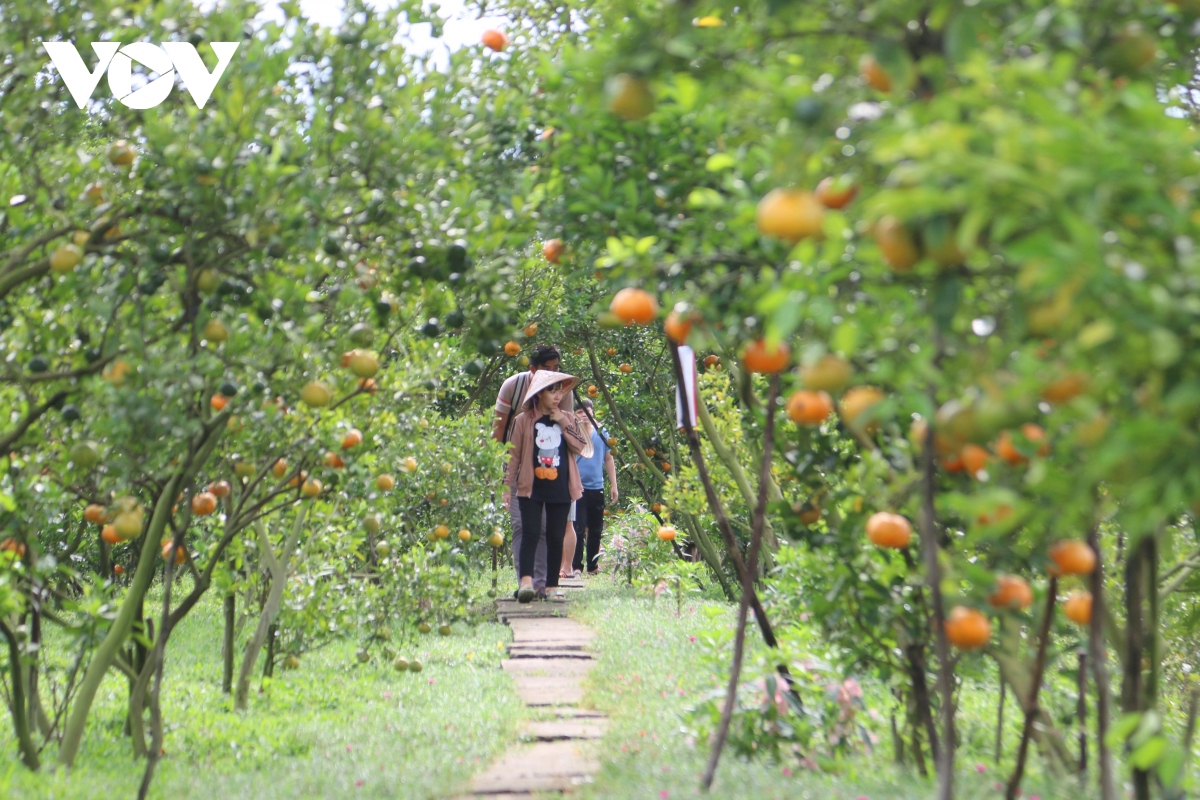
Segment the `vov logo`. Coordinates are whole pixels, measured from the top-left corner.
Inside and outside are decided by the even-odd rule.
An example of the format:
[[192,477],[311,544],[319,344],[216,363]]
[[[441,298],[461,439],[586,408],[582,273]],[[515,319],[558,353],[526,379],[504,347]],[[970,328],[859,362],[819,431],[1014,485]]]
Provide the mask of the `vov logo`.
[[[187,42],[163,42],[160,47],[148,42],[136,42],[124,45],[119,42],[94,42],[91,46],[98,59],[95,70],[89,71],[74,44],[69,42],[41,41],[79,108],[83,109],[106,71],[112,96],[128,107],[142,110],[155,107],[169,96],[177,71],[198,107],[203,109],[241,42],[210,42],[219,63],[210,74],[195,47]],[[132,85],[132,65],[135,60],[160,76],[134,92]]]

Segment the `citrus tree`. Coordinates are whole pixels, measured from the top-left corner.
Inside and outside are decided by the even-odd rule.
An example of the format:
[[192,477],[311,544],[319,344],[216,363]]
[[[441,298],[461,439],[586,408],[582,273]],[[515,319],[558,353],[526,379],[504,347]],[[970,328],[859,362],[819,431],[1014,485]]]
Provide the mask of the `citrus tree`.
[[[586,31],[544,70],[546,130],[537,181],[554,204],[540,208],[545,236],[562,237],[567,251],[595,257],[572,268],[581,277],[593,266],[610,297],[625,284],[641,284],[693,324],[687,343],[725,355],[753,436],[764,430],[763,389],[748,374],[800,367],[783,388],[789,417],[802,427],[781,430],[777,450],[809,486],[791,500],[812,513],[812,494],[824,490],[837,507],[818,522],[811,548],[837,548],[869,567],[869,582],[849,589],[884,618],[882,638],[846,641],[867,660],[902,638],[923,652],[909,673],[916,694],[930,664],[936,676],[926,742],[937,761],[941,797],[952,793],[956,670],[978,668],[972,649],[992,653],[1021,702],[1026,727],[1008,793],[1016,793],[1039,712],[1038,697],[1059,587],[1074,591],[1063,613],[1087,626],[1099,699],[1100,792],[1112,797],[1114,777],[1105,746],[1109,707],[1108,667],[1119,667],[1122,718],[1113,735],[1126,747],[1138,796],[1148,796],[1152,780],[1177,792],[1188,743],[1171,737],[1154,710],[1161,692],[1161,602],[1161,573],[1191,575],[1190,548],[1177,542],[1197,476],[1179,444],[1193,437],[1195,407],[1190,353],[1196,159],[1193,154],[1191,33],[1197,9],[1189,3],[1106,3],[1085,16],[1069,3],[794,4],[770,2],[698,9],[683,3],[594,5]],[[831,459],[813,475],[811,425],[826,430],[840,424]],[[1032,636],[1026,656],[992,642],[992,620],[1009,632],[1022,624]],[[916,596],[913,616],[888,610]],[[1039,597],[1037,618],[1016,616]]]
[[[534,0],[508,1],[505,29],[451,55],[444,73],[399,46],[401,24],[441,21],[410,1],[384,13],[350,2],[337,33],[315,27],[284,3],[285,23],[251,28],[252,3],[200,12],[190,4],[5,7],[0,92],[4,129],[0,325],[3,379],[0,611],[10,659],[10,711],[24,762],[36,768],[42,740],[59,739],[58,761],[74,762],[101,679],[113,669],[129,676],[134,751],[158,754],[162,727],[157,700],[171,629],[214,583],[226,595],[226,685],[231,684],[237,597],[255,598],[256,640],[273,665],[352,624],[368,659],[393,631],[458,617],[464,574],[487,560],[480,534],[504,523],[492,496],[501,449],[480,447],[492,391],[532,342],[557,342],[600,404],[632,492],[680,538],[654,552],[701,560],[741,608],[709,782],[735,713],[749,608],[793,700],[788,626],[813,611],[850,666],[873,669],[902,699],[912,762],[934,761],[941,798],[953,796],[960,677],[996,674],[1019,700],[1023,731],[1007,794],[1018,793],[1032,737],[1065,762],[1038,695],[1067,642],[1087,641],[1097,707],[1098,795],[1114,798],[1117,773],[1107,742],[1118,742],[1138,798],[1183,791],[1194,721],[1164,717],[1165,642],[1197,578],[1192,507],[1200,476],[1188,453],[1200,408],[1194,368],[1195,260],[1194,2],[1011,2],[717,3],[709,7],[610,0],[574,10]],[[102,98],[78,110],[34,43],[51,31],[68,41],[135,40],[241,41],[236,61],[202,111],[178,91],[150,115]],[[61,708],[47,709],[37,690],[43,623],[64,626],[81,655]],[[684,342],[702,357],[698,427],[677,431],[672,400]],[[165,558],[162,613],[143,619],[143,604]],[[357,605],[342,603],[329,589],[351,579],[373,586]],[[456,550],[438,534],[472,531]],[[150,743],[137,731],[150,711]]]
[[[480,446],[485,425],[475,416],[444,426],[439,416],[456,408],[455,392],[480,375],[484,358],[496,365],[524,297],[516,290],[532,227],[494,190],[525,167],[511,149],[526,133],[503,109],[513,90],[478,73],[496,71],[475,53],[437,74],[392,42],[400,20],[421,21],[418,7],[381,14],[353,7],[339,33],[314,26],[285,4],[286,23],[247,27],[258,6],[245,3],[204,12],[185,2],[134,10],[104,3],[87,8],[38,6],[5,8],[0,94],[7,144],[0,168],[5,198],[0,276],[0,345],[5,355],[2,423],[3,629],[10,659],[10,711],[24,761],[35,769],[43,742],[56,741],[61,764],[76,760],[100,681],[114,669],[130,678],[130,723],[134,752],[149,755],[148,783],[161,748],[162,716],[158,701],[170,632],[214,584],[226,595],[226,689],[231,689],[237,593],[317,572],[325,552],[310,539],[330,537],[341,574],[368,582],[383,569],[417,569],[416,541],[446,526],[460,532],[452,573],[408,593],[371,594],[349,619],[366,626],[373,602],[392,610],[407,627],[416,613],[444,623],[462,616],[464,576],[489,560],[499,451]],[[239,41],[238,60],[202,111],[178,91],[148,115],[101,97],[79,110],[35,43],[48,32],[69,41],[189,39],[208,58],[210,41]],[[62,625],[79,655],[54,708],[37,691],[43,652],[42,625]],[[271,633],[281,604],[303,602],[300,588],[257,608]],[[157,576],[165,580],[161,613],[142,610]],[[243,671],[252,668],[262,635],[245,655]]]

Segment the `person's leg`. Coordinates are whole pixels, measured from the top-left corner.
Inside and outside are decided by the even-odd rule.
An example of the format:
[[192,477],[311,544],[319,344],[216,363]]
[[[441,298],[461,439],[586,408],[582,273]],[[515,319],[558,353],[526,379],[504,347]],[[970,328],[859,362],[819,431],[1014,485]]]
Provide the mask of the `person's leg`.
[[523,538],[523,532],[522,517],[519,505],[519,499],[514,492],[511,497],[509,508],[513,534],[512,541],[512,553],[514,570],[519,581],[521,575],[520,566],[520,555]]
[[[560,564],[562,560],[563,537],[571,504],[567,503],[549,503],[545,504],[547,526],[545,538],[547,543],[547,550],[550,563]],[[557,570],[547,576],[547,589],[556,588],[559,584]]]
[[[538,536],[536,540],[536,546],[533,573],[533,582],[535,589],[543,590],[547,584],[548,564],[548,557],[545,536]],[[540,524],[539,531],[546,531],[546,516],[544,510],[540,516]]]
[[532,584],[534,580],[535,566],[535,559],[538,541],[542,538],[542,530],[541,523],[545,505],[529,498],[519,498],[519,510],[522,518],[523,536],[519,557],[519,574],[522,585]]
[[572,561],[576,546],[577,535],[574,523],[577,517],[577,503],[572,502],[563,538],[563,555],[559,572],[560,577],[570,577],[572,573]]
[[570,553],[573,572],[582,572],[586,541],[586,533],[589,523],[586,493],[586,489],[584,494],[576,503],[576,517],[574,525],[577,537],[576,545],[573,552],[563,550]]
[[598,560],[603,532],[605,499],[603,490],[590,490],[585,494],[588,494],[588,515],[589,525],[587,537],[587,571],[593,573],[598,571]]

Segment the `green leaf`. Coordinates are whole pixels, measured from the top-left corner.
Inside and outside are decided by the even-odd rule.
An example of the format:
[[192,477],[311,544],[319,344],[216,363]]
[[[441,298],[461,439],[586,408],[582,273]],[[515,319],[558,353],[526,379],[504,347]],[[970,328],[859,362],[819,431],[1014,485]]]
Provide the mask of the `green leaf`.
[[1141,720],[1141,714],[1137,713],[1129,713],[1124,715],[1112,725],[1106,737],[1106,744],[1110,747],[1116,747],[1122,744],[1137,728]]
[[874,56],[883,69],[892,80],[893,86],[893,91],[909,87],[913,84],[914,72],[912,62],[907,50],[897,41],[886,39],[877,41],[873,49]]
[[1132,752],[1129,759],[1131,764],[1138,769],[1147,770],[1158,764],[1164,755],[1169,741],[1163,735],[1157,735],[1148,740]]
[[714,189],[706,187],[698,187],[690,192],[686,201],[689,208],[700,209],[708,209],[717,208],[724,205],[724,199],[722,195]]
[[632,180],[628,180],[623,183],[623,189],[625,194],[626,204],[631,208],[636,208],[639,203],[638,191],[636,182]]
[[1129,740],[1130,746],[1135,748],[1139,747],[1150,738],[1161,731],[1161,719],[1159,715],[1156,711],[1151,710],[1143,713],[1137,729]]
[[11,512],[15,510],[16,506],[14,500],[10,494],[4,492],[0,492],[0,507],[6,511]]
[[856,352],[860,330],[856,322],[846,321],[836,327],[830,339],[831,346],[835,352],[839,352],[848,357],[852,356]]
[[770,329],[784,340],[797,329],[802,319],[802,305],[795,302],[781,303],[770,316]]
[[979,38],[981,33],[987,30],[981,14],[975,9],[967,8],[956,14],[947,26],[944,35],[944,48],[948,61],[952,64],[958,64],[966,60],[979,46]]
[[693,109],[700,95],[700,83],[687,73],[675,73],[674,78],[674,92],[676,101],[685,112]]
[[931,313],[936,324],[943,329],[949,328],[961,300],[963,287],[961,279],[956,276],[940,276],[934,288]]
[[975,245],[981,233],[987,225],[988,217],[988,211],[985,207],[973,206],[966,213],[959,224],[957,244],[963,252],[969,252]]
[[694,44],[686,38],[682,37],[677,37],[667,41],[663,49],[668,53],[683,59],[689,59],[694,57],[696,53],[696,48]]
[[1159,368],[1167,368],[1175,364],[1182,355],[1182,347],[1178,338],[1175,333],[1165,328],[1156,328],[1150,331],[1150,340],[1151,348],[1150,359],[1152,364]]
[[1172,744],[1163,755],[1157,765],[1157,771],[1164,784],[1169,787],[1178,787],[1180,781],[1183,776],[1186,757],[1184,750],[1179,746]]
[[733,156],[727,153],[716,153],[709,157],[706,162],[706,170],[710,172],[715,172],[735,166],[737,163]]
[[1078,335],[1077,339],[1081,347],[1085,349],[1091,349],[1112,339],[1116,333],[1115,326],[1111,320],[1104,318],[1090,323],[1083,328]]

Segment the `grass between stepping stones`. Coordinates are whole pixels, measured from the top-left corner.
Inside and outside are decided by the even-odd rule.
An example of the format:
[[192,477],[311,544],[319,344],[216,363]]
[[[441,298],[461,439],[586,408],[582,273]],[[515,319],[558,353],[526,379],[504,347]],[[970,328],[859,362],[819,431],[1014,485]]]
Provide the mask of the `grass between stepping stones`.
[[[256,678],[248,714],[234,713],[231,700],[220,691],[221,599],[213,591],[174,634],[167,661],[164,688],[167,757],[160,762],[150,796],[157,798],[311,798],[315,797],[422,798],[450,796],[518,740],[517,729],[526,715],[511,678],[498,667],[512,636],[510,629],[491,620],[477,625],[455,624],[452,636],[422,635],[404,654],[424,662],[422,673],[398,673],[377,655],[365,665],[356,664],[357,637],[352,636],[304,656],[298,671],[279,672],[260,695]],[[131,758],[129,740],[121,734],[127,687],[124,678],[111,677],[102,685],[77,766],[70,774],[54,770],[52,747],[44,753],[49,766],[33,774],[18,765],[10,726],[0,726],[0,797],[51,798],[66,800],[135,796],[144,763]]]
[[[709,753],[708,742],[693,742],[683,729],[686,710],[727,681],[729,657],[722,657],[719,674],[713,667],[705,637],[716,629],[732,630],[736,609],[724,601],[691,599],[684,603],[682,616],[676,617],[674,600],[655,602],[604,576],[593,579],[572,610],[574,617],[597,632],[591,646],[597,664],[584,681],[584,704],[610,716],[610,728],[598,747],[602,765],[594,783],[581,789],[580,798],[692,798],[750,800],[817,798],[824,800],[926,800],[934,794],[933,783],[912,771],[894,767],[887,717],[892,701],[885,688],[864,681],[865,702],[881,714],[874,727],[881,740],[872,754],[857,754],[837,764],[838,775],[805,769],[796,758],[779,762],[764,756],[748,761],[726,749],[710,796],[700,793],[700,779]],[[959,716],[961,777],[957,781],[956,796],[970,800],[997,799],[1003,796],[995,784],[1008,776],[997,774],[990,757],[995,710],[995,692],[978,691],[968,684],[961,693]],[[1039,795],[1043,800],[1079,798],[1079,786],[1072,780],[1053,788],[1036,770],[1025,782],[1025,796]],[[823,654],[817,631],[799,629],[791,644],[820,658]],[[749,635],[747,665],[754,665],[765,649],[755,631]],[[1006,753],[1015,752],[1015,725],[1006,732]],[[726,644],[724,656],[732,655],[732,644]],[[1007,717],[1019,716],[1010,704]]]

